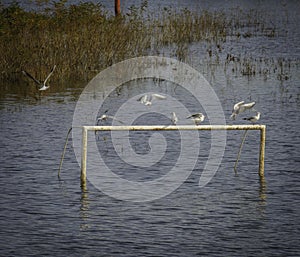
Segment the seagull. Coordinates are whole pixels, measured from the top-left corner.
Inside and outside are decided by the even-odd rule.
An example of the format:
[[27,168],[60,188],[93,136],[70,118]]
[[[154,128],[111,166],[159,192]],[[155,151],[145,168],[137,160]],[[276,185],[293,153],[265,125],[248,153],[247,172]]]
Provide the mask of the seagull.
[[257,122],[260,118],[261,113],[259,112],[257,112],[256,115],[248,118],[244,118],[244,120],[247,120],[253,123]]
[[155,93],[151,94],[146,94],[139,98],[138,101],[147,106],[152,105],[152,101],[155,99],[160,100],[165,100],[166,98],[165,96]]
[[107,121],[109,119],[115,120],[120,123],[125,124],[123,122],[117,119],[113,116],[108,115],[104,114],[99,118],[97,120],[97,124],[99,120],[100,121]]
[[50,86],[48,85],[47,87],[46,83],[47,81],[50,77],[54,71],[56,67],[56,65],[54,65],[54,66],[51,70],[49,74],[43,82],[40,81],[35,78],[30,74],[27,71],[23,70],[22,73],[30,78],[40,87],[39,89],[40,91],[44,91],[48,89]]
[[233,120],[235,120],[236,116],[241,113],[252,108],[255,104],[255,102],[252,102],[245,104],[244,101],[243,101],[236,103],[234,106],[232,113],[230,117]]
[[206,116],[201,113],[195,113],[197,114],[193,114],[187,117],[188,120],[190,118],[194,120],[195,124],[195,125],[199,125],[200,123],[204,121],[205,117]]
[[175,125],[176,125],[178,121],[178,119],[175,112],[173,112],[171,113],[172,117],[171,115],[171,120],[174,126]]

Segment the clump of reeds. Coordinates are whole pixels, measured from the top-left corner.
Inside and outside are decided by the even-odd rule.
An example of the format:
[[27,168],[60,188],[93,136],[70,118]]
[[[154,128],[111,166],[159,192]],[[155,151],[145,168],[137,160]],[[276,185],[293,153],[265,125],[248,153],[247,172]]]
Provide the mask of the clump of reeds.
[[55,64],[57,65],[57,73],[62,77],[68,78],[72,77],[87,79],[107,66],[124,59],[133,56],[142,55],[144,51],[149,45],[147,38],[147,31],[140,20],[128,21],[123,17],[116,18],[108,16],[102,9],[101,5],[90,3],[82,3],[78,5],[73,5],[67,6],[61,2],[41,13],[27,12],[20,8],[17,3],[1,10],[0,53],[2,57],[1,65],[2,77],[7,76],[24,68],[30,71],[33,75],[46,74],[51,67]]
[[[188,10],[175,11],[168,8],[163,9],[159,14],[144,14],[147,7],[147,0],[139,7],[132,7],[126,14],[115,17],[107,13],[101,5],[89,2],[76,5],[72,4],[67,4],[68,0],[62,0],[45,7],[39,5],[39,12],[25,11],[16,2],[7,7],[0,6],[0,54],[1,58],[0,67],[1,71],[0,80],[11,80],[15,76],[20,75],[20,70],[25,69],[37,77],[46,75],[53,65],[57,65],[55,78],[88,80],[100,71],[110,65],[125,59],[147,54],[150,48],[159,49],[165,46],[174,46],[177,58],[182,59],[188,54],[188,43],[203,41],[216,44],[221,50],[221,44],[230,36],[240,37],[240,35],[247,35],[245,31],[251,31],[250,36],[257,34],[270,33],[264,22],[256,12],[251,11],[246,15],[241,14],[240,10],[234,15],[229,17],[223,12],[213,12],[203,11],[199,13]],[[247,64],[244,59],[244,67],[240,68],[245,75],[252,75],[257,72],[250,59]]]
[[258,76],[262,76],[266,81],[270,77],[274,75],[278,80],[283,81],[290,79],[290,75],[291,67],[297,64],[297,61],[291,59],[279,57],[277,58],[266,58],[268,57],[260,58],[255,58],[250,55],[246,55],[242,56],[240,53],[238,56],[232,54],[228,54],[225,63],[225,69],[224,67],[225,73],[231,72],[236,75],[239,75],[251,77],[258,75]]

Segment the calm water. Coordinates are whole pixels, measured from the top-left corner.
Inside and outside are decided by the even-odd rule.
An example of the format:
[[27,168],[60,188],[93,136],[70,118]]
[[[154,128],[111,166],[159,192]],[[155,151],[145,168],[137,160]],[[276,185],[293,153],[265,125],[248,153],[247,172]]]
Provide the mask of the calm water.
[[[241,139],[242,132],[228,132],[226,150],[219,171],[205,188],[198,188],[198,182],[208,150],[209,133],[201,132],[202,144],[198,164],[189,178],[173,193],[156,201],[144,203],[135,203],[120,201],[105,195],[88,182],[86,192],[80,189],[80,168],[77,162],[70,141],[68,145],[60,181],[56,176],[67,131],[71,125],[76,102],[84,86],[78,89],[71,85],[65,92],[56,93],[55,84],[38,102],[26,89],[17,95],[15,89],[24,85],[2,85],[6,92],[0,102],[0,130],[1,134],[0,181],[1,190],[0,205],[0,256],[216,256],[299,256],[300,208],[299,130],[300,84],[299,47],[296,43],[300,40],[298,28],[299,20],[291,14],[286,37],[245,39],[237,42],[228,40],[220,57],[225,58],[228,51],[244,54],[250,51],[255,57],[282,57],[292,60],[288,73],[290,79],[279,81],[276,72],[266,77],[258,75],[247,77],[229,71],[224,73],[224,65],[213,65],[214,61],[208,58],[201,43],[189,45],[191,53],[188,63],[204,74],[218,95],[229,125],[233,123],[229,118],[233,103],[241,99],[257,101],[256,108],[262,112],[261,124],[267,124],[267,132],[265,180],[258,180],[258,152],[259,132],[249,131],[243,150],[236,175],[233,168]],[[113,163],[112,167],[117,174],[132,180],[149,179],[149,174],[135,167],[124,169],[123,164],[112,154],[109,141],[101,151]],[[112,109],[128,97],[141,92],[152,84],[143,82],[110,96],[107,106]],[[133,148],[139,153],[147,152],[146,138],[133,136]],[[291,5],[290,13],[295,11],[296,2],[282,3],[274,12],[281,13],[282,18],[287,7]],[[173,162],[173,158],[165,159],[164,167],[155,167],[153,177],[162,174]],[[156,90],[166,94],[171,92],[172,85],[162,83]],[[167,123],[166,119],[157,120],[145,119],[150,123]],[[176,153],[175,147],[170,144],[169,151]],[[196,111],[199,106],[191,104],[190,108]],[[169,133],[165,138],[177,141]],[[145,123],[142,116],[136,123]],[[267,6],[267,2],[260,1],[261,5]],[[208,1],[203,1],[203,5],[209,6]],[[185,1],[196,4],[201,1]],[[243,120],[234,123],[246,124]],[[215,2],[210,8],[217,8]]]

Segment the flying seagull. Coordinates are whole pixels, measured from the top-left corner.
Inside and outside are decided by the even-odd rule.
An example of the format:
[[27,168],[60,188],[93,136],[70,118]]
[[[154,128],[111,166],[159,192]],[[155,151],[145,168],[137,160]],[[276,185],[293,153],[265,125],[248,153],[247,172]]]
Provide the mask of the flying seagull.
[[113,116],[108,115],[104,114],[99,118],[97,120],[97,124],[99,120],[100,121],[107,121],[109,119],[115,120],[120,123],[125,124],[123,122],[117,119]]
[[190,118],[194,120],[195,124],[195,125],[199,125],[200,123],[204,121],[205,117],[206,116],[201,113],[197,113],[193,114],[187,117],[188,120]]
[[178,121],[178,119],[175,112],[173,112],[171,113],[172,117],[171,115],[171,120],[173,125],[176,125]]
[[139,98],[138,101],[147,106],[152,105],[152,101],[156,99],[157,100],[165,100],[166,98],[165,96],[155,93],[151,94],[146,94]]
[[255,104],[255,102],[252,102],[245,104],[244,101],[243,101],[236,103],[234,106],[232,113],[230,117],[233,120],[235,120],[236,116],[241,113],[252,108]]
[[248,118],[244,118],[244,120],[247,120],[253,123],[257,122],[260,118],[261,113],[259,112],[257,112],[256,115]]
[[30,78],[39,86],[39,90],[42,91],[48,90],[47,89],[51,86],[47,85],[49,86],[46,85],[47,81],[50,77],[54,71],[56,67],[56,65],[54,65],[54,66],[51,70],[49,74],[43,82],[40,81],[35,78],[30,74],[27,71],[23,70],[22,73]]

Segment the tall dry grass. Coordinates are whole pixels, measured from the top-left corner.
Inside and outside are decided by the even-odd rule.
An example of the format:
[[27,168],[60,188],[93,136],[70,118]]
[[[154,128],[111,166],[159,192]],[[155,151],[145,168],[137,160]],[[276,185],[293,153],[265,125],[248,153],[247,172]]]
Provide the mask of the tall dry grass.
[[21,8],[19,4],[15,3],[7,7],[0,6],[0,72],[0,80],[10,80],[20,78],[20,71],[25,68],[35,76],[45,76],[53,66],[57,64],[56,79],[67,80],[73,79],[88,80],[104,68],[112,64],[128,58],[144,55],[148,53],[150,47],[158,49],[168,45],[177,45],[177,54],[179,58],[186,53],[185,48],[186,44],[193,42],[205,41],[212,42],[218,45],[225,41],[228,35],[239,37],[245,27],[250,26],[260,33],[265,33],[263,24],[255,13],[250,13],[246,16],[237,12],[237,16],[227,17],[224,12],[212,12],[204,11],[200,13],[193,12],[185,9],[177,12],[171,9],[164,9],[158,14],[150,14],[145,11],[147,7],[147,0],[139,7],[131,7],[126,15],[115,17],[108,14],[100,4],[90,3],[82,3],[77,5],[69,4],[67,0],[63,0],[43,7],[43,1],[39,1],[39,12],[27,11]]

